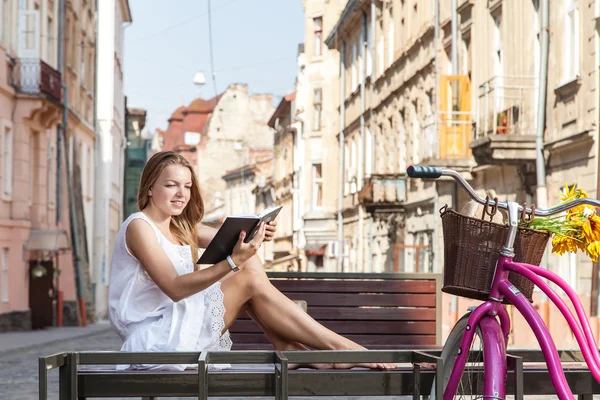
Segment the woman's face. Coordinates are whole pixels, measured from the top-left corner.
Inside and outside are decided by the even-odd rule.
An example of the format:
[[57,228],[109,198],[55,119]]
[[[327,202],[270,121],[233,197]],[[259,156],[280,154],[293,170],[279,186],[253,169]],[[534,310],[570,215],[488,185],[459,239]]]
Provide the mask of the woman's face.
[[152,187],[151,192],[151,201],[154,206],[162,212],[172,216],[181,214],[185,208],[190,199],[190,195],[192,184],[192,178],[190,170],[186,167],[176,164],[165,167]]

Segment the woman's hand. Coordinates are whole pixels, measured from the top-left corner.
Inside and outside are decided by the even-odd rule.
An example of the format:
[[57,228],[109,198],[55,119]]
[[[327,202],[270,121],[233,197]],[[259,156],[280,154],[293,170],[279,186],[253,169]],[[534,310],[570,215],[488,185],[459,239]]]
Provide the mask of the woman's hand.
[[264,242],[272,241],[275,235],[277,222],[274,220],[270,221],[266,226]]
[[261,244],[265,238],[266,224],[262,222],[257,232],[253,238],[247,243],[243,243],[247,233],[244,230],[240,233],[238,241],[235,246],[231,256],[234,262],[238,267],[245,263],[249,259],[256,254]]

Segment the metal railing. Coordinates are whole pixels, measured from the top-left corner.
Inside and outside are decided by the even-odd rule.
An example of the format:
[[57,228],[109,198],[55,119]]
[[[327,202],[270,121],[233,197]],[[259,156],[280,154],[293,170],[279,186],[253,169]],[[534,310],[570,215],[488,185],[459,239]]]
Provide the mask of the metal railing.
[[480,138],[491,135],[503,134],[522,135],[534,135],[536,131],[537,119],[537,94],[539,87],[539,78],[535,76],[507,76],[496,76],[479,86],[479,93],[477,101],[477,113],[476,128],[474,134],[474,139]]
[[359,200],[361,204],[386,203],[390,204],[402,202],[406,200],[406,175],[402,173],[400,174],[372,174],[370,177],[366,178],[362,189],[359,194]]
[[62,100],[61,75],[58,71],[53,68],[39,58],[20,58],[15,60],[11,65],[12,70],[10,76],[10,83],[18,92],[29,94],[42,94],[47,96],[58,103]]

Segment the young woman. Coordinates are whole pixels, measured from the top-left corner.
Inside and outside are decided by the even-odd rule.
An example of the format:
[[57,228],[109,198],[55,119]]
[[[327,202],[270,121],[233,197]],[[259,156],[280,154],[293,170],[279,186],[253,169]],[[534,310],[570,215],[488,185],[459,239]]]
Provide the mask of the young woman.
[[[275,348],[279,350],[306,350],[310,348],[337,350],[365,350],[361,346],[331,331],[318,323],[274,287],[269,281],[262,265],[256,254],[262,242],[272,240],[276,229],[276,223],[262,224],[252,241],[244,243],[246,233],[242,232],[232,253],[228,259],[201,270],[194,268],[199,248],[206,248],[217,230],[200,225],[204,210],[203,203],[194,170],[182,155],[172,152],[161,152],[151,156],[142,173],[138,195],[138,206],[141,211],[133,214],[123,223],[116,238],[109,285],[109,316],[111,324],[124,341],[122,350],[135,352],[158,351],[183,351],[230,350],[232,344],[228,330],[241,312],[246,311],[261,327]],[[132,365],[119,368],[168,369],[182,370],[193,365]],[[370,368],[395,368],[395,364],[363,364]],[[314,367],[348,368],[356,365],[319,365]]]

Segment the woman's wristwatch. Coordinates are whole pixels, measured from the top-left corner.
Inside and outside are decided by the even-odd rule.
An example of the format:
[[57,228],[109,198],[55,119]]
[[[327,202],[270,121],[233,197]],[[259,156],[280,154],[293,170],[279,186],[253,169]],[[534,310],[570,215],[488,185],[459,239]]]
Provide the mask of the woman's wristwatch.
[[231,268],[231,270],[235,272],[239,271],[239,267],[235,264],[231,257],[232,256],[227,256],[227,258],[226,258],[228,263]]

